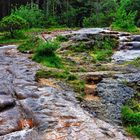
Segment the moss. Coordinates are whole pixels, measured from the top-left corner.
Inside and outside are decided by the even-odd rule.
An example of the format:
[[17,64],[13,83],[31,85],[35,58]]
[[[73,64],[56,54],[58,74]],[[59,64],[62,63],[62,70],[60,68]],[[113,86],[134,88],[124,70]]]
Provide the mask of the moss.
[[140,126],[131,126],[127,128],[127,131],[131,134],[139,138],[140,138]]
[[137,68],[140,68],[140,58],[138,58],[130,62],[125,63],[128,65],[132,65]]
[[63,42],[68,41],[68,38],[65,36],[59,35],[58,37],[57,35],[56,41]]
[[122,111],[122,118],[124,126],[126,127],[128,132],[133,135],[138,137],[139,139],[140,137],[140,98],[138,98],[139,96],[139,92],[134,98],[127,102],[125,106],[123,106]]
[[83,92],[82,92],[76,97],[78,101],[82,102],[84,99],[84,97],[87,95]]
[[65,71],[52,71],[54,70],[50,71],[46,71],[40,70],[36,73],[36,79],[43,78],[50,78],[63,79],[67,79],[67,78],[69,74],[69,72]]
[[57,79],[64,80],[64,82],[68,82],[74,89],[74,90],[80,94],[84,92],[85,84],[85,82],[84,81],[79,79],[76,75],[72,74],[68,71],[67,70],[63,71],[62,70],[58,71],[54,70],[49,71],[39,70],[36,74],[36,78],[37,82],[40,78],[47,78],[45,79],[49,78],[53,78]]
[[29,51],[33,53],[34,51],[35,53],[35,49],[39,46],[40,43],[41,45],[42,41],[40,38],[32,36],[31,38],[30,38],[25,42],[20,45],[19,45],[18,49],[19,51],[24,53],[25,52]]
[[81,93],[85,92],[84,91],[85,85],[85,81],[78,79],[76,80],[70,82],[70,83],[76,92]]
[[76,52],[82,52],[87,51],[86,45],[82,42],[79,43],[75,45],[73,45],[69,48],[73,51]]

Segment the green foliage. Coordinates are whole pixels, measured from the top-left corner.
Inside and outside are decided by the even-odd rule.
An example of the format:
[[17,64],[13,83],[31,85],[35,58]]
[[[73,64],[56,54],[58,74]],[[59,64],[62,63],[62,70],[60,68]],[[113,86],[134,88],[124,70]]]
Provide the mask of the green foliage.
[[116,0],[104,0],[99,2],[95,1],[93,5],[94,9],[93,13],[90,14],[90,16],[84,18],[83,22],[83,26],[86,27],[105,27],[110,26],[110,25],[113,21],[115,14],[115,13],[117,9],[118,5]]
[[53,78],[60,79],[64,79],[69,81],[77,79],[76,78],[76,76],[72,74],[71,75],[68,71],[64,70],[66,71],[54,71],[56,70],[52,71],[54,70],[50,71],[39,70],[36,74],[36,79],[38,80],[40,78]]
[[83,52],[89,50],[85,47],[87,46],[82,42],[78,43],[77,45],[73,45],[71,46],[71,50],[75,51],[76,52]]
[[32,53],[35,52],[36,48],[41,44],[42,44],[42,40],[40,38],[36,37],[32,37],[34,36],[31,37],[25,42],[18,46],[20,47],[18,47],[19,51],[20,51],[24,53],[24,52],[28,52],[28,51]]
[[55,67],[60,68],[62,67],[61,60],[57,55],[56,57],[55,51],[60,47],[58,43],[56,42],[48,42],[44,43],[38,44],[40,45],[36,48],[35,53],[33,57],[33,61],[34,60],[37,62],[41,63],[46,66],[51,67]]
[[104,61],[108,59],[106,58],[108,58],[113,54],[113,50],[111,49],[105,49],[103,50],[96,50],[94,57],[96,61]]
[[140,111],[139,92],[135,97],[135,98],[130,100],[130,101],[127,102],[125,106],[123,106],[122,111],[122,118],[124,125],[127,129],[128,132],[138,137],[139,139],[140,137]]
[[122,118],[124,123],[128,125],[139,125],[140,123],[140,112],[136,113],[138,112],[132,112],[134,111],[127,106],[126,106],[122,108]]
[[84,17],[83,22],[83,27],[92,27],[93,25],[91,19],[92,18]]
[[63,66],[61,62],[61,60],[58,56],[54,55],[50,56],[39,56],[35,54],[33,57],[33,60],[39,63],[40,63],[45,66],[50,67],[58,68],[62,68]]
[[94,51],[94,55],[93,53],[92,55],[96,61],[101,61],[110,60],[110,56],[112,56],[113,52],[113,51],[118,45],[118,43],[116,39],[112,38],[105,37],[101,38],[100,39],[97,35],[96,39]]
[[138,137],[139,139],[140,137],[140,126],[131,126],[127,128],[128,132]]
[[0,23],[0,28],[4,31],[6,31],[10,33],[10,37],[13,38],[15,38],[17,32],[16,31],[23,28],[27,26],[27,22],[25,20],[18,16],[14,15],[9,15],[11,16],[4,17]]
[[63,42],[68,41],[68,38],[65,36],[59,35],[58,37],[57,35],[56,41]]
[[130,31],[132,32],[137,31],[137,29],[135,25],[135,19],[137,12],[135,11],[131,11],[127,12],[126,9],[126,8],[128,4],[128,3],[132,2],[129,0],[121,0],[119,8],[117,9],[115,21],[112,23],[112,27],[116,29],[118,29],[126,31]]
[[130,62],[127,62],[127,65],[132,65],[138,68],[140,68],[140,58],[138,58]]
[[58,22],[56,17],[50,16],[49,16],[46,21],[45,24],[47,28],[49,28],[52,27],[50,28],[55,27],[59,27],[60,26]]
[[77,79],[78,80],[71,81],[70,84],[72,85],[76,92],[80,93],[80,94],[84,92],[85,86],[85,82],[83,80]]
[[59,43],[52,41],[53,42],[48,42],[40,44],[37,48],[35,53],[36,53],[37,56],[50,56],[55,55],[55,51],[60,47]]
[[45,24],[43,23],[45,19],[45,18],[42,10],[40,10],[38,5],[33,3],[25,5],[21,5],[19,8],[15,8],[12,12],[12,14],[20,17],[24,19],[29,23],[29,27],[41,27]]

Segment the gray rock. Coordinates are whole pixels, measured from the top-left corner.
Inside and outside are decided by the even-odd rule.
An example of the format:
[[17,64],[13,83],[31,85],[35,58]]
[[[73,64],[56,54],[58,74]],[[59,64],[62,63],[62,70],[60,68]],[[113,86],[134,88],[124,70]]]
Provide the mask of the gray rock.
[[4,95],[0,95],[0,110],[5,109],[9,107],[13,107],[15,104],[15,103],[14,99],[10,96]]
[[[41,85],[35,82],[35,74],[39,67],[37,64],[28,59],[28,55],[19,53],[16,48],[8,47],[3,47],[0,51],[0,63],[1,61],[0,70],[1,70],[0,77],[0,90],[5,92],[0,92],[0,96],[6,98],[7,102],[1,98],[2,106],[4,102],[6,106],[13,103],[12,99],[16,101],[15,106],[11,108],[7,108],[6,110],[0,112],[0,140],[41,140],[60,139],[64,139],[93,140],[97,139],[112,140],[122,140],[128,138],[118,131],[117,128],[103,121],[91,117],[91,115],[81,108],[75,98],[75,92],[61,88],[54,87],[50,85],[49,86]],[[102,132],[100,127],[104,127],[108,129],[107,133]],[[23,98],[18,98],[21,94]],[[33,95],[33,94],[35,94],[35,99]]]
[[136,59],[140,57],[140,50],[119,50],[121,51],[116,51],[112,57],[112,61],[115,62],[120,62],[131,61]]
[[115,80],[108,78],[107,79],[103,79],[102,82],[101,82],[97,85],[97,89],[98,95],[100,98],[103,104],[105,104],[107,112],[108,112],[106,116],[104,116],[113,122],[121,120],[120,119],[121,114],[120,113],[121,108],[124,103],[128,100],[134,96],[135,91],[131,88],[125,85],[121,84],[116,80]]
[[140,43],[140,35],[133,35],[132,37],[132,41],[139,41]]
[[77,41],[89,41],[90,40],[87,35],[88,34],[80,34],[75,36],[74,36],[70,38],[70,40]]

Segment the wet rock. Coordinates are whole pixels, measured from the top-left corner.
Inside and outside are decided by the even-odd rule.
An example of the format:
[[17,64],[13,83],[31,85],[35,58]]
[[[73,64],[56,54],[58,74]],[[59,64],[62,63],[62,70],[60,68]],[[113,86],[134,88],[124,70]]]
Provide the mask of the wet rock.
[[124,45],[128,46],[127,49],[132,50],[140,50],[140,42],[129,42]]
[[70,40],[77,41],[89,41],[90,40],[87,35],[88,34],[80,34],[75,36],[74,36],[70,38]]
[[[129,138],[119,132],[117,128],[109,124],[94,118],[89,113],[84,110],[80,106],[76,100],[74,92],[63,88],[59,89],[51,86],[41,85],[35,82],[35,74],[39,67],[37,64],[28,59],[28,55],[19,53],[15,47],[3,47],[0,51],[0,63],[1,61],[0,70],[1,70],[0,77],[0,90],[5,91],[6,95],[4,93],[0,93],[0,96],[4,96],[8,99],[10,104],[12,103],[11,98],[16,101],[15,106],[7,109],[0,112],[0,140],[49,140],[51,139],[56,140],[61,139],[84,140],[93,140],[97,139],[112,140],[121,140]],[[111,83],[107,82],[106,83],[102,82],[99,90],[104,99],[108,104],[107,106],[111,111],[118,108],[114,107],[115,106],[110,107],[109,103],[113,101],[113,106],[115,94],[111,93],[112,89],[110,87]],[[102,95],[102,88],[105,88],[107,92],[106,86],[110,89],[108,95]],[[114,88],[118,88],[114,93],[118,93],[119,91],[123,90],[123,86],[119,88],[119,84]],[[131,90],[124,86],[124,93],[126,92],[131,95]],[[107,134],[102,131],[101,127],[108,129]],[[105,98],[112,95],[112,98],[105,100]],[[30,125],[27,127],[22,127],[26,124]],[[94,30],[93,32],[99,32],[99,30]],[[120,98],[122,97],[119,92]],[[89,32],[87,30],[83,32]],[[5,69],[6,65],[8,67]],[[32,95],[34,94],[36,98]],[[22,120],[22,125],[20,124]]]
[[120,63],[127,61],[131,61],[135,59],[140,57],[140,50],[122,50],[115,52],[115,53],[112,57],[112,61],[115,62],[122,62]]
[[135,83],[135,84],[139,82],[140,80],[140,73],[138,72],[136,73],[122,74],[115,74],[114,77],[115,78],[119,81],[126,83],[125,82],[127,83],[125,84],[130,83]]
[[1,95],[0,93],[0,110],[1,110],[12,107],[16,104],[15,103],[14,99],[10,96],[6,95]]
[[139,41],[140,43],[140,35],[133,35],[132,37],[132,41]]
[[20,130],[19,125],[18,123],[20,119],[22,116],[20,113],[19,109],[16,107],[14,107],[14,108],[6,110],[7,111],[0,112],[0,136],[3,135],[16,131],[19,131]]

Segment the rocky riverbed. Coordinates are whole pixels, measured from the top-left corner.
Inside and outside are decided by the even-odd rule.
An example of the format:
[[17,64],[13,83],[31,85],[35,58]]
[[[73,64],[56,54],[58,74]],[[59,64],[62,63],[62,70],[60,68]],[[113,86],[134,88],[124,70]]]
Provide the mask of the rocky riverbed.
[[[79,58],[75,59],[73,56],[73,61],[76,61],[75,66],[72,70],[73,72],[86,81],[86,85],[85,89],[86,95],[85,99],[80,103],[76,98],[76,93],[70,88],[66,86],[63,82],[59,82],[54,79],[40,79],[38,83],[35,79],[35,75],[37,71],[43,67],[29,59],[30,54],[22,54],[16,50],[16,46],[12,45],[10,46],[4,46],[0,47],[0,68],[1,72],[0,75],[0,140],[103,140],[130,140],[136,139],[130,137],[123,132],[122,128],[121,128],[116,125],[121,124],[120,117],[120,110],[123,104],[129,99],[133,97],[136,92],[136,90],[131,86],[126,85],[126,81],[130,84],[139,86],[140,78],[139,69],[133,67],[121,65],[119,64],[125,59],[118,59],[117,51],[113,58],[113,62],[109,63],[94,65],[90,62],[91,57],[84,53],[79,54],[81,59],[84,56],[88,57],[88,63],[82,62]],[[123,41],[131,42],[130,37],[133,41],[137,41],[138,36],[131,38],[130,34],[114,32],[110,32],[109,30],[97,28],[98,29],[84,29],[77,31],[60,32],[55,34],[46,34],[42,36],[47,40],[52,40],[59,34],[67,36],[73,41],[83,41],[89,45],[92,45],[94,40],[91,41],[91,36],[101,33],[102,34],[108,34],[121,40],[119,48],[125,53],[126,47],[125,49],[126,44],[121,45]],[[64,58],[66,58],[67,44],[64,44],[58,52],[60,54],[64,54]],[[84,72],[80,72],[75,70],[77,67],[88,68],[88,71]],[[68,62],[72,60],[71,55],[68,60]],[[103,71],[103,65],[107,71]],[[98,70],[99,67],[101,69],[102,66],[102,70]],[[130,47],[134,46],[132,43]]]
[[[78,69],[71,70],[75,72],[80,68],[86,68],[85,72],[77,72],[76,74],[80,76],[86,83],[85,90],[86,95],[81,104],[83,108],[88,110],[88,112],[101,119],[114,125],[116,124],[122,125],[121,116],[121,109],[124,104],[136,94],[140,91],[133,88],[139,85],[140,77],[139,68],[136,68],[131,65],[126,65],[125,62],[128,62],[140,57],[140,35],[132,35],[128,33],[122,32],[111,31],[107,29],[93,28],[95,29],[83,29],[66,34],[67,33],[63,34],[68,37],[69,42],[62,43],[62,48],[60,48],[60,52],[61,56],[65,58],[65,59],[70,58],[68,59],[76,64],[74,67]],[[94,65],[93,58],[88,52],[81,52],[75,53],[75,52],[70,55],[69,48],[74,46],[78,48],[79,42],[85,44],[86,49],[93,47],[98,39],[104,37],[108,37],[108,38],[117,40],[119,42],[113,55],[111,58],[113,60],[106,62],[101,62],[98,64]],[[132,84],[134,86],[128,86]]]
[[35,73],[40,67],[39,65],[33,62],[29,59],[27,54],[22,54],[17,51],[16,46],[4,46],[0,48],[0,71],[1,69],[0,78],[0,140],[63,140],[83,140],[81,139],[88,140],[93,139],[100,140],[104,139],[121,140],[126,140],[131,138],[124,136],[122,132],[118,129],[107,123],[96,118],[92,116],[81,108],[74,95],[75,95],[73,91],[69,90],[64,90],[59,86],[54,83],[56,82],[48,81],[37,83],[35,80]]

